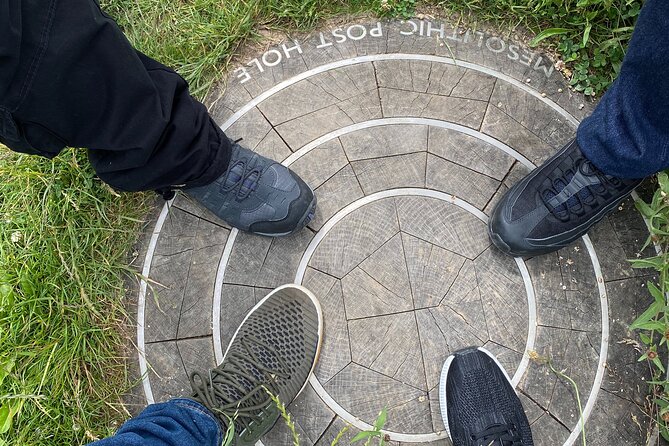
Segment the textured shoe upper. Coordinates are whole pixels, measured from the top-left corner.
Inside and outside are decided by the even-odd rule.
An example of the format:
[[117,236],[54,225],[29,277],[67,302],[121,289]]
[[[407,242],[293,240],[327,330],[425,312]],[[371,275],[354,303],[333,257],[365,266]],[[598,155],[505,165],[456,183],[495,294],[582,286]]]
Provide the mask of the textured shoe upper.
[[234,420],[238,445],[253,444],[270,429],[279,417],[279,413],[268,392],[276,396],[286,405],[290,403],[303,387],[315,362],[321,335],[319,329],[319,312],[313,302],[299,289],[289,287],[274,292],[251,313],[239,329],[232,341],[222,363],[205,376],[195,372],[190,378],[195,398],[216,415],[224,426],[229,425],[230,420]]
[[446,384],[446,393],[449,431],[455,446],[533,446],[530,428],[521,403],[506,377],[492,358],[480,350],[469,349],[456,354],[449,369]]
[[496,234],[513,251],[518,251],[522,254],[529,254],[558,249],[583,235],[595,223],[600,219],[620,200],[633,190],[640,180],[624,180],[604,174],[598,169],[584,156],[574,139],[554,156],[532,172],[517,184],[502,198],[493,212],[490,224],[491,233]]
[[308,223],[304,218],[314,200],[313,193],[301,179],[284,166],[274,161],[233,143],[230,162],[227,171],[211,184],[202,187],[186,189],[186,193],[198,201],[232,226],[245,231],[282,235],[291,232]]

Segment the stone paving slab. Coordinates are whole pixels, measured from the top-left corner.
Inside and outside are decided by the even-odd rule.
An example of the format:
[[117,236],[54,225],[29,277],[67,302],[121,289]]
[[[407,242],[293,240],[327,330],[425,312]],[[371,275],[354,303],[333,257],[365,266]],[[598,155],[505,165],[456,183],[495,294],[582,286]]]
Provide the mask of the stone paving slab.
[[[298,281],[314,292],[323,306],[325,329],[321,357],[307,390],[288,408],[304,445],[327,445],[350,423],[340,445],[371,424],[384,406],[390,410],[387,425],[392,445],[449,445],[439,410],[438,379],[444,360],[455,350],[472,345],[483,346],[496,355],[516,385],[538,446],[572,445],[580,443],[578,410],[574,388],[528,356],[530,351],[550,357],[555,367],[576,380],[585,407],[587,440],[593,445],[643,445],[647,434],[645,386],[648,371],[627,339],[635,339],[628,326],[651,300],[643,284],[652,277],[648,271],[631,269],[626,259],[635,257],[647,236],[646,226],[629,199],[590,232],[589,237],[553,254],[527,259],[512,259],[497,252],[487,239],[486,218],[503,193],[573,136],[578,122],[592,110],[592,104],[572,92],[546,56],[484,31],[458,29],[436,20],[354,23],[283,42],[241,65],[210,95],[211,113],[231,138],[243,138],[243,144],[289,165],[311,185],[320,201],[315,218],[300,234],[276,240],[239,233],[181,194],[170,204],[154,229],[154,243],[148,246],[149,287],[139,299],[140,364],[147,372],[143,382],[148,403],[187,394],[189,372],[204,371],[221,360],[224,349],[247,312],[276,285]],[[290,432],[280,422],[261,442],[268,446],[290,444]]]

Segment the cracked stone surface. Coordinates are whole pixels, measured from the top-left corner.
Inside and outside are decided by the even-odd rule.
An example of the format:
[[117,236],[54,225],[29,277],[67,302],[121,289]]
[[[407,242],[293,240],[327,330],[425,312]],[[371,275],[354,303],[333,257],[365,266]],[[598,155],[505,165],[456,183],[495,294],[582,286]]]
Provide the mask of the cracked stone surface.
[[[325,324],[321,354],[311,384],[289,408],[303,445],[328,445],[348,423],[354,423],[342,437],[343,445],[387,408],[391,445],[450,445],[439,410],[439,377],[444,361],[455,350],[475,344],[491,351],[513,379],[531,424],[536,445],[579,445],[579,418],[574,387],[548,370],[544,357],[576,382],[587,414],[586,431],[589,444],[644,445],[648,429],[644,380],[649,378],[634,348],[635,335],[628,327],[651,300],[643,284],[653,276],[647,271],[631,269],[626,259],[635,257],[649,234],[630,198],[581,240],[555,253],[525,260],[504,257],[487,240],[487,216],[508,189],[573,136],[578,123],[593,107],[569,89],[548,58],[518,44],[475,30],[457,30],[439,21],[413,20],[404,22],[356,23],[281,43],[241,65],[209,96],[211,114],[231,138],[243,138],[242,144],[288,165],[311,185],[320,201],[315,217],[303,232],[276,240],[239,233],[183,195],[178,195],[153,233],[146,295],[140,301],[145,355],[147,402],[188,395],[188,373],[205,372],[219,361],[242,318],[274,287],[300,279],[321,301]],[[261,442],[269,446],[290,444],[291,432],[280,422]],[[530,361],[528,349],[538,352],[540,361]]]

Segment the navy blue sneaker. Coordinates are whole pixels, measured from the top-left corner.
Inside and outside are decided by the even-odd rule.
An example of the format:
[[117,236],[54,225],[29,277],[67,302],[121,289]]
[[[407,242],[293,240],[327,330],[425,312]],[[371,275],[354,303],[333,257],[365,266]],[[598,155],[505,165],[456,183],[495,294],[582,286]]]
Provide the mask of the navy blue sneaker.
[[232,143],[231,159],[227,171],[212,183],[206,186],[184,189],[185,193],[203,205],[231,226],[240,230],[266,236],[284,236],[298,231],[307,225],[314,217],[317,200],[311,188],[296,174],[284,166],[243,147],[236,143]]
[[515,256],[534,256],[559,250],[586,234],[589,229],[609,213],[641,183],[642,179],[627,180],[614,177],[603,173],[584,156],[576,140],[572,140],[565,147],[511,188],[502,198],[493,210],[489,223],[489,235],[494,245],[503,252]]
[[483,348],[470,347],[456,352],[447,359],[443,367],[439,386],[440,406],[444,424],[454,446],[534,446],[529,424],[521,403],[512,386],[509,378],[503,368],[492,354]]

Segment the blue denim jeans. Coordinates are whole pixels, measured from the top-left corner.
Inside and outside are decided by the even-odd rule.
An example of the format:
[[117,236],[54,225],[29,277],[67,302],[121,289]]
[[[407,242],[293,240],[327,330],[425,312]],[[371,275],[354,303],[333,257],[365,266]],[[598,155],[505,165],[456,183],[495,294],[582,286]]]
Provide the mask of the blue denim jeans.
[[114,436],[93,443],[89,446],[220,446],[223,439],[223,434],[220,426],[212,414],[202,405],[192,400],[186,399],[175,399],[168,402],[150,405],[137,416],[124,423]]
[[603,97],[592,115],[583,121],[577,132],[578,142],[586,157],[605,173],[623,178],[642,178],[662,170],[669,168],[669,47],[669,0],[648,0],[643,7],[618,77]]

